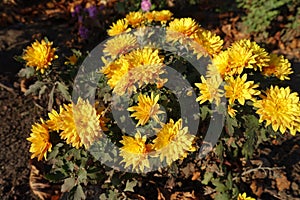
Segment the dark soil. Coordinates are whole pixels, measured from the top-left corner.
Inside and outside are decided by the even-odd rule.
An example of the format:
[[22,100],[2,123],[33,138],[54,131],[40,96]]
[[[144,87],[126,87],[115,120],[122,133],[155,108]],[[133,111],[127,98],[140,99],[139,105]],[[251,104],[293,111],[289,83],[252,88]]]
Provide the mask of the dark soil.
[[[0,124],[0,145],[1,149],[0,158],[0,199],[6,200],[7,199],[36,199],[29,187],[30,162],[29,143],[26,139],[29,135],[32,124],[47,113],[46,109],[42,109],[30,96],[26,97],[20,90],[20,80],[16,74],[23,67],[12,58],[16,55],[20,55],[25,47],[35,39],[47,36],[50,41],[54,41],[60,47],[59,51],[64,52],[70,47],[75,45],[73,28],[67,19],[60,14],[49,17],[45,17],[43,11],[39,10],[43,4],[36,1],[30,1],[26,4],[22,2],[15,1],[17,5],[9,4],[7,8],[2,1],[0,9],[1,13],[0,18],[0,112],[1,119]],[[262,199],[300,199],[300,135],[293,137],[288,137],[281,142],[271,145],[262,145],[257,152],[256,161],[270,167],[284,167],[276,173],[262,174],[258,172],[250,173],[249,180],[252,181],[251,187],[253,193],[260,194]],[[191,16],[188,11],[183,11],[183,15],[190,16],[196,18],[208,28],[212,28],[223,37],[227,41],[231,41],[240,36],[232,24],[234,23],[235,15],[231,13],[218,17],[209,15],[208,19],[203,13],[193,12]],[[277,47],[272,49],[276,53],[283,54],[291,59],[295,74],[291,77],[293,81],[289,83],[293,90],[300,92],[300,68],[299,47],[293,48],[281,48]],[[290,184],[286,189],[281,190],[279,185],[283,182]],[[93,44],[88,42],[81,45],[88,50]],[[285,176],[288,180],[282,179],[275,179],[280,175]],[[259,166],[254,159],[253,164]],[[92,199],[98,199],[97,195]],[[212,21],[209,24],[207,20]],[[34,14],[33,10],[37,10]]]

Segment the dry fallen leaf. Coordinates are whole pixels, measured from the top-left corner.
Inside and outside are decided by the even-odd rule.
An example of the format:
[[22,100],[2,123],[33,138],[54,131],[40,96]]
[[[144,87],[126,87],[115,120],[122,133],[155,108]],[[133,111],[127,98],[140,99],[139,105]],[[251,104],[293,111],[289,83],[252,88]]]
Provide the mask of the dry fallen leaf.
[[252,191],[256,196],[260,197],[263,192],[263,188],[261,184],[254,180],[251,184],[250,187]]
[[289,189],[291,183],[289,182],[291,181],[288,181],[286,176],[283,174],[282,174],[274,180],[276,180],[276,185],[279,191],[282,191],[286,189]]

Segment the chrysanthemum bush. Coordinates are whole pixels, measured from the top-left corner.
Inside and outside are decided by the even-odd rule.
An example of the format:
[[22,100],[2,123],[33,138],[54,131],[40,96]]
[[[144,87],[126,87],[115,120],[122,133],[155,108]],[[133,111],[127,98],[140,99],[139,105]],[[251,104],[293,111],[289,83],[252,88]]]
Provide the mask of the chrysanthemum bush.
[[[44,176],[51,181],[62,183],[61,191],[68,193],[69,198],[82,199],[87,198],[82,186],[92,183],[103,192],[99,199],[110,199],[114,198],[127,199],[133,198],[132,193],[140,191],[144,183],[152,179],[161,181],[163,185],[168,183],[167,178],[174,180],[192,179],[197,194],[203,190],[201,196],[218,199],[253,199],[246,196],[247,188],[247,180],[243,178],[243,172],[249,169],[247,162],[253,155],[258,145],[289,134],[294,135],[300,132],[300,110],[299,95],[288,87],[281,87],[293,72],[289,61],[280,55],[270,54],[258,44],[247,39],[233,42],[229,47],[224,48],[222,39],[212,32],[203,28],[193,18],[175,18],[169,10],[145,12],[132,12],[113,23],[107,31],[109,38],[92,51],[81,65],[76,60],[83,55],[77,52],[64,63],[66,68],[74,66],[78,71],[75,81],[63,79],[72,95],[72,100],[51,110],[47,116],[32,125],[31,133],[27,140],[31,142],[30,151],[32,155],[31,159],[37,159],[49,167]],[[21,56],[27,67],[21,70],[20,76],[29,74],[40,82],[55,83],[53,63],[57,57],[56,50],[48,40],[35,41]]]

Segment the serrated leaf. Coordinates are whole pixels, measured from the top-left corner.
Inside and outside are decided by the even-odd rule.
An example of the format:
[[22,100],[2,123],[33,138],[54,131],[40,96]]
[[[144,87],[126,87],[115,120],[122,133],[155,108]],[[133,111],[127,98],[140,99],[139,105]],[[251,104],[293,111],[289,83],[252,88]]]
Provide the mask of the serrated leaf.
[[23,94],[26,96],[33,93],[37,93],[38,89],[39,91],[40,89],[45,83],[41,81],[36,81],[35,83],[29,86],[29,89]]
[[108,199],[111,200],[118,200],[118,195],[119,195],[117,191],[115,190],[109,190],[109,192]]
[[81,185],[78,185],[74,194],[74,200],[82,200],[86,199],[86,197],[84,193],[83,189]]
[[18,76],[21,77],[29,78],[33,76],[35,72],[34,68],[32,67],[27,67],[23,68],[18,72]]
[[213,172],[205,172],[203,180],[201,182],[202,184],[207,185],[208,185],[208,183],[212,180],[213,176]]
[[213,197],[218,200],[229,200],[230,198],[229,194],[225,193],[219,193],[215,195],[217,196]]
[[211,113],[211,109],[207,106],[202,106],[200,109],[200,111],[201,115],[200,113],[201,120],[205,120],[210,114]]
[[225,192],[227,188],[226,187],[222,182],[221,183],[219,179],[213,179],[211,180],[212,184],[216,187],[215,189],[216,191],[221,193]]
[[226,119],[226,123],[227,131],[229,135],[229,136],[233,136],[234,132],[234,128],[239,126],[238,125],[236,118],[227,117]]
[[57,84],[57,89],[67,101],[71,101],[71,97],[68,91],[68,87],[63,83],[61,82],[56,82]]
[[107,197],[105,193],[102,193],[99,197],[100,200],[107,200]]
[[80,168],[78,172],[78,180],[79,182],[83,182],[87,180],[87,172],[84,168]]
[[63,185],[61,187],[61,192],[69,192],[75,185],[76,181],[74,177],[70,177],[66,179],[65,178]]
[[45,174],[45,178],[48,180],[52,181],[53,182],[57,182],[62,180],[66,178],[66,174],[63,173],[59,171],[57,171],[57,172],[49,174]]
[[133,188],[137,185],[138,181],[136,180],[131,181],[127,180],[126,185],[124,191],[134,192],[134,189]]

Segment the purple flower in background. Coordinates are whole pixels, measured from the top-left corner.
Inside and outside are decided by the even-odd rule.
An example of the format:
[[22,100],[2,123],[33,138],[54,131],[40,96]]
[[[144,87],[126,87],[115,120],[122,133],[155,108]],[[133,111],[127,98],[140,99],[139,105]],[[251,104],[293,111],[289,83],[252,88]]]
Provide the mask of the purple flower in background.
[[88,8],[86,8],[87,13],[88,11],[89,17],[93,18],[97,15],[98,11],[96,6],[91,6]]
[[151,6],[151,4],[150,0],[142,0],[141,5],[141,9],[146,12],[150,10]]
[[81,38],[86,39],[88,38],[88,35],[89,31],[86,27],[82,26],[80,26],[79,29],[79,31],[78,31]]
[[78,22],[81,23],[83,22],[83,16],[79,15],[78,18]]
[[82,6],[80,5],[76,5],[74,9],[74,12],[77,14],[79,14],[82,8]]

